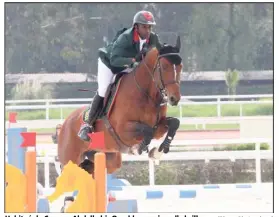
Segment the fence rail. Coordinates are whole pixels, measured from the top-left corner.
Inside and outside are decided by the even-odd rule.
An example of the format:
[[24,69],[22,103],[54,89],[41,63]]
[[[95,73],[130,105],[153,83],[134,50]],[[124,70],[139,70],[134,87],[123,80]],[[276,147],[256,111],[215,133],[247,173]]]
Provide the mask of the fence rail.
[[[196,129],[200,123],[203,127],[204,130],[206,128],[206,124],[241,124],[241,122],[246,121],[253,120],[257,121],[264,120],[268,120],[272,121],[273,120],[273,116],[228,116],[224,117],[196,117],[180,118],[180,124],[183,125],[196,125]],[[43,128],[55,128],[58,124],[62,124],[64,121],[64,119],[52,119],[50,120],[18,120],[17,123],[14,123],[10,126],[19,127],[26,127],[30,129],[35,128],[39,126],[43,126]],[[7,120],[6,123],[6,129],[9,125],[9,123]]]
[[[273,98],[273,94],[253,94],[251,95],[213,95],[207,96],[209,95],[203,96],[182,96],[181,99],[182,102],[186,100],[195,99],[217,99],[215,100],[222,99],[246,99],[265,98]],[[30,103],[34,103],[61,102],[91,102],[92,98],[75,98],[71,99],[45,99],[25,100],[6,100],[5,103],[8,104],[13,104]]]
[[[268,143],[272,148],[273,139],[261,138],[248,138],[246,139],[233,139],[191,140],[174,140],[171,148],[171,152],[167,154],[162,156],[161,161],[184,160],[205,160],[205,162],[212,160],[222,159],[226,159],[234,161],[237,159],[255,159],[256,165],[256,182],[261,184],[261,159],[273,159],[273,150],[260,150],[260,143]],[[173,146],[186,147],[192,145],[196,145],[201,144],[206,145],[221,145],[219,144],[236,145],[242,144],[245,143],[255,143],[255,150],[239,151],[197,151],[177,152],[173,152]],[[58,163],[55,158],[57,151],[56,145],[47,144],[43,145],[37,144],[37,152],[45,150],[45,156],[37,156],[37,163],[44,163],[45,188],[48,188],[50,185],[50,174],[49,163],[54,163],[57,173],[60,174],[60,167]],[[123,154],[123,161],[149,161],[149,181],[150,185],[155,185],[155,165],[159,163],[148,159],[147,155],[136,156]],[[151,147],[156,146],[162,142],[157,140],[156,142],[152,142]],[[7,144],[6,149],[7,151]]]
[[[259,94],[255,95],[223,95],[201,96],[182,96],[181,100],[179,104],[179,117],[182,118],[183,116],[183,112],[182,105],[216,105],[217,109],[217,116],[221,118],[221,105],[234,104],[239,105],[239,113],[242,117],[243,110],[242,105],[247,104],[269,104],[273,103],[273,100],[260,101],[256,101],[253,99],[262,98],[273,98],[273,94]],[[63,119],[63,108],[76,108],[89,105],[92,99],[90,98],[84,98],[80,99],[49,99],[27,100],[9,100],[5,101],[6,109],[7,111],[18,110],[45,109],[45,119],[49,121],[49,110],[55,108],[60,109],[60,119]],[[238,99],[246,99],[239,101],[222,101],[222,99],[227,99],[225,100],[231,99],[235,100]],[[207,100],[211,99],[214,101],[193,101],[196,100],[203,100]],[[55,103],[64,103],[68,102],[72,104],[52,104]],[[41,103],[41,105],[29,105],[35,103]],[[19,104],[27,104],[25,105],[17,105]],[[78,102],[84,102],[82,103],[76,103]],[[89,103],[83,103],[87,101]]]

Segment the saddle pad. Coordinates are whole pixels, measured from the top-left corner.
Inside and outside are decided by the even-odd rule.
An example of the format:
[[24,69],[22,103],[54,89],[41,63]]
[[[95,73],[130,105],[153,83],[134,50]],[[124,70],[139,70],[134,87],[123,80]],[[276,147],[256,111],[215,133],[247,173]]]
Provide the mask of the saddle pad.
[[87,124],[89,117],[90,106],[88,106],[83,112],[83,117],[82,118],[83,122],[86,122]]

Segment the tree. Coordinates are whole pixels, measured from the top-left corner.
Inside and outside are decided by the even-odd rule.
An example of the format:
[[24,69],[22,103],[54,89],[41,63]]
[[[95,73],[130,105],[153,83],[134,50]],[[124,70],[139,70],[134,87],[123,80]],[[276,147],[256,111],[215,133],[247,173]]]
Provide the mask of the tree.
[[236,88],[239,82],[239,72],[236,70],[231,71],[229,68],[228,71],[226,71],[225,79],[227,87],[228,95],[236,95]]
[[216,71],[236,68],[242,71],[247,70],[268,70],[273,69],[273,3],[217,3],[213,4],[205,3],[123,3],[5,3],[6,26],[5,32],[6,38],[6,71],[10,73],[38,73],[43,70],[49,72],[81,72],[90,75],[96,74],[97,68],[98,49],[113,38],[119,29],[131,26],[133,17],[136,12],[143,9],[149,10],[154,13],[157,25],[154,29],[163,43],[175,44],[176,35],[181,35],[181,53],[185,71]]

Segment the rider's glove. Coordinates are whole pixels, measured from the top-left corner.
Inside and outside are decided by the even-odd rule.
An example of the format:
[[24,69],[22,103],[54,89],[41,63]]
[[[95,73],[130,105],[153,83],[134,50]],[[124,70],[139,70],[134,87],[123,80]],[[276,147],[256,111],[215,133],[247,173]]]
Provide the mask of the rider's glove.
[[141,54],[141,55],[145,56],[147,52],[149,49],[149,45],[146,43],[144,43],[142,48],[140,52]]
[[136,67],[139,65],[139,62],[135,62],[131,64],[131,68],[135,68]]
[[136,62],[140,62],[142,59],[142,53],[141,52],[137,54],[135,58],[134,58]]
[[144,43],[142,48],[140,52],[136,55],[135,59],[138,63],[139,62],[142,60],[142,56],[146,57],[145,56],[149,48],[149,45],[146,43]]

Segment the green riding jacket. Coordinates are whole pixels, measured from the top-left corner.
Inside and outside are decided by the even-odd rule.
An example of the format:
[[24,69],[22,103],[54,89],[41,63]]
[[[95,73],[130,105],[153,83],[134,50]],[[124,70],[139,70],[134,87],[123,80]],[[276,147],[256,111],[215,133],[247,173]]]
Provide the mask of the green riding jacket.
[[[129,28],[117,37],[114,42],[109,44],[108,46],[99,49],[99,56],[105,65],[112,70],[113,73],[117,73],[125,69],[127,65],[129,66],[133,63],[132,59],[135,58],[138,53],[139,55],[140,49],[140,41],[138,33],[133,29],[135,28]],[[150,36],[147,40],[146,42],[149,46],[153,46],[158,48],[159,49],[161,45],[158,35],[152,32],[151,32]]]

